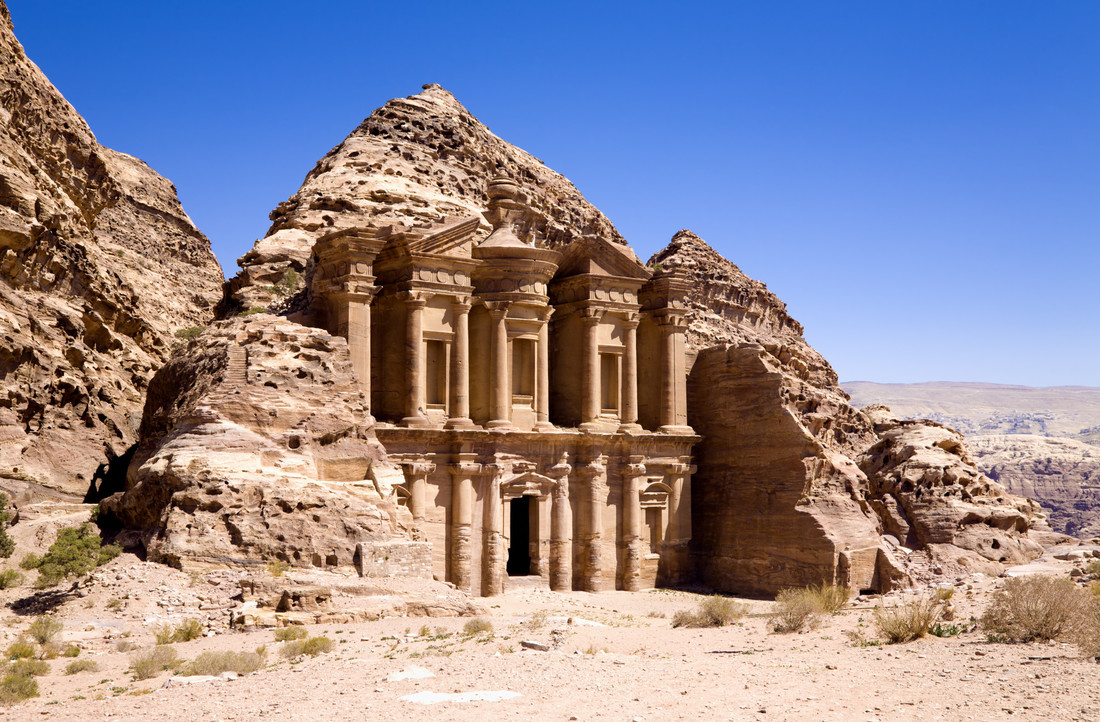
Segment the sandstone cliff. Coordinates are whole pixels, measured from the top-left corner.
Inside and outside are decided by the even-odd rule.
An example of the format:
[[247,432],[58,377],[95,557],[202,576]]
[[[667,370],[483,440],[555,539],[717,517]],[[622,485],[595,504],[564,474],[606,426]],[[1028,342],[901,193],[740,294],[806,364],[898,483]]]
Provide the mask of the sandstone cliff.
[[[704,438],[696,450],[698,473],[693,497],[694,546],[703,582],[725,591],[771,594],[786,586],[837,580],[861,589],[888,589],[928,572],[926,564],[917,564],[907,558],[910,550],[921,549],[934,561],[946,557],[962,566],[989,569],[989,562],[1026,560],[1040,553],[1037,544],[1026,538],[1032,523],[1043,524],[1038,507],[1010,494],[977,472],[958,437],[950,444],[955,454],[933,446],[938,437],[922,445],[917,460],[911,447],[912,434],[891,434],[851,406],[834,370],[802,337],[802,326],[788,315],[784,304],[762,284],[749,278],[690,231],[679,231],[668,247],[650,259],[650,265],[681,269],[691,274],[689,341],[700,351],[689,377],[689,422]],[[896,495],[902,486],[912,493],[900,504]],[[899,527],[920,532],[898,535]],[[955,551],[948,553],[935,545],[948,545]],[[960,490],[943,479],[959,480]],[[925,445],[945,454],[930,454]]]
[[215,564],[258,565],[277,558],[298,566],[351,566],[359,543],[368,551],[383,550],[388,573],[430,574],[427,544],[409,543],[407,510],[397,507],[392,484],[403,480],[402,474],[385,462],[385,453],[363,421],[367,415],[344,339],[265,314],[216,323],[192,341],[156,374],[151,384],[141,427],[141,442],[130,466],[126,492],[108,498],[102,507],[127,529],[140,530],[149,558],[183,568]]
[[184,213],[172,184],[135,158],[99,145],[88,126],[26,55],[14,35],[8,10],[0,0],[0,339],[0,487],[13,494],[84,495],[95,478],[134,443],[146,382],[168,356],[176,330],[206,324],[220,295],[222,273],[206,238]]
[[[305,270],[313,243],[321,233],[348,226],[403,224],[408,227],[437,222],[448,216],[482,214],[488,209],[487,184],[501,166],[523,186],[531,213],[525,231],[545,239],[548,246],[562,245],[583,234],[593,233],[617,242],[625,242],[607,218],[584,199],[569,181],[526,152],[494,135],[447,91],[432,83],[415,96],[393,99],[375,111],[311,170],[297,193],[271,211],[272,225],[266,236],[238,261],[241,269],[228,288],[224,312],[270,305],[280,300],[288,270],[300,275]],[[487,234],[491,225],[486,221],[482,228]]]

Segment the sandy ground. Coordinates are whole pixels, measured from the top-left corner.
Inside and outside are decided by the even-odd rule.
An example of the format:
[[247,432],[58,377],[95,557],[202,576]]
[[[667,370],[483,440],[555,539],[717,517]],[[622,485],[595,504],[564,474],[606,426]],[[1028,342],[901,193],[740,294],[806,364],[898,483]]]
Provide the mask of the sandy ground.
[[[504,718],[644,720],[699,718],[745,720],[1100,720],[1100,664],[1080,658],[1074,646],[1060,643],[991,644],[979,630],[948,638],[930,637],[903,645],[861,646],[852,638],[874,639],[873,606],[883,600],[863,598],[815,630],[799,634],[776,634],[768,628],[772,602],[745,600],[750,614],[734,626],[712,629],[673,628],[670,619],[677,610],[694,608],[701,597],[685,592],[664,591],[561,594],[518,585],[502,597],[484,600],[493,632],[469,636],[462,633],[469,618],[390,618],[354,624],[308,625],[308,633],[333,639],[333,651],[314,658],[283,660],[272,630],[233,632],[225,624],[235,582],[231,574],[189,575],[124,556],[99,571],[86,596],[74,596],[52,611],[64,624],[63,638],[84,648],[79,658],[97,661],[98,671],[66,675],[67,658],[52,660],[50,674],[39,678],[41,697],[0,711],[2,719],[250,720],[268,716],[289,720],[413,719],[417,720]],[[179,684],[168,670],[151,679],[135,682],[128,668],[132,652],[118,647],[150,648],[156,624],[184,618],[203,618],[211,636],[173,646],[184,660],[207,650],[251,651],[265,644],[268,666],[244,677]],[[979,615],[1000,580],[977,575],[958,582],[952,601],[958,621]],[[7,611],[0,620],[6,646],[34,617]],[[407,697],[421,693],[462,694],[476,699],[426,704]],[[1067,572],[1073,563],[1048,561],[1049,570]],[[5,592],[7,604],[30,593],[25,589]],[[403,671],[424,677],[391,681],[386,678]],[[525,640],[548,646],[551,652],[524,649]]]

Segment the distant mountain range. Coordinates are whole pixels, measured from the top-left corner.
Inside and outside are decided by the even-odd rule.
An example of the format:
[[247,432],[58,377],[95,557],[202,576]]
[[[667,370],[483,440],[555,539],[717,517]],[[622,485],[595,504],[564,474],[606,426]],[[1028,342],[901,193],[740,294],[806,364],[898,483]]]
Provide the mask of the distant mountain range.
[[1081,386],[1032,387],[973,382],[933,382],[913,384],[890,384],[856,381],[841,383],[857,408],[877,403],[885,405],[902,418],[928,418],[965,433],[976,464],[982,471],[1014,493],[1037,499],[1049,511],[1051,524],[1056,530],[1084,538],[1100,535],[1100,388]]

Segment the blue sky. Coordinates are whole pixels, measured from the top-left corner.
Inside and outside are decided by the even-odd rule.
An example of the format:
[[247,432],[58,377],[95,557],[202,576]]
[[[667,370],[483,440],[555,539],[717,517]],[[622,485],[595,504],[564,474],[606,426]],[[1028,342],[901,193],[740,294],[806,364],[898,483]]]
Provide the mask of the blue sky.
[[138,156],[175,183],[187,211],[211,240],[226,273],[268,226],[269,210],[296,190],[316,161],[387,99],[414,94],[424,82],[440,82],[494,131],[568,176],[646,258],[680,229],[690,228],[780,296],[843,379],[884,381],[972,380],[1033,385],[1100,385],[1100,5],[1090,0],[843,2],[604,3],[143,2],[7,0],[25,50],[91,125],[101,143]]

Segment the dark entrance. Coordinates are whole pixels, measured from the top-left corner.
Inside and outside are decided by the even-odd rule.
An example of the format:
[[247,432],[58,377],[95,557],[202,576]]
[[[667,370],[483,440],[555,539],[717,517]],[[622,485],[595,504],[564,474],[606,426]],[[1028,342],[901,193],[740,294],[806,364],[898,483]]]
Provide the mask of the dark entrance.
[[529,496],[521,496],[510,501],[510,543],[506,571],[509,576],[525,576],[530,574],[531,563],[530,550],[530,519],[531,505]]

